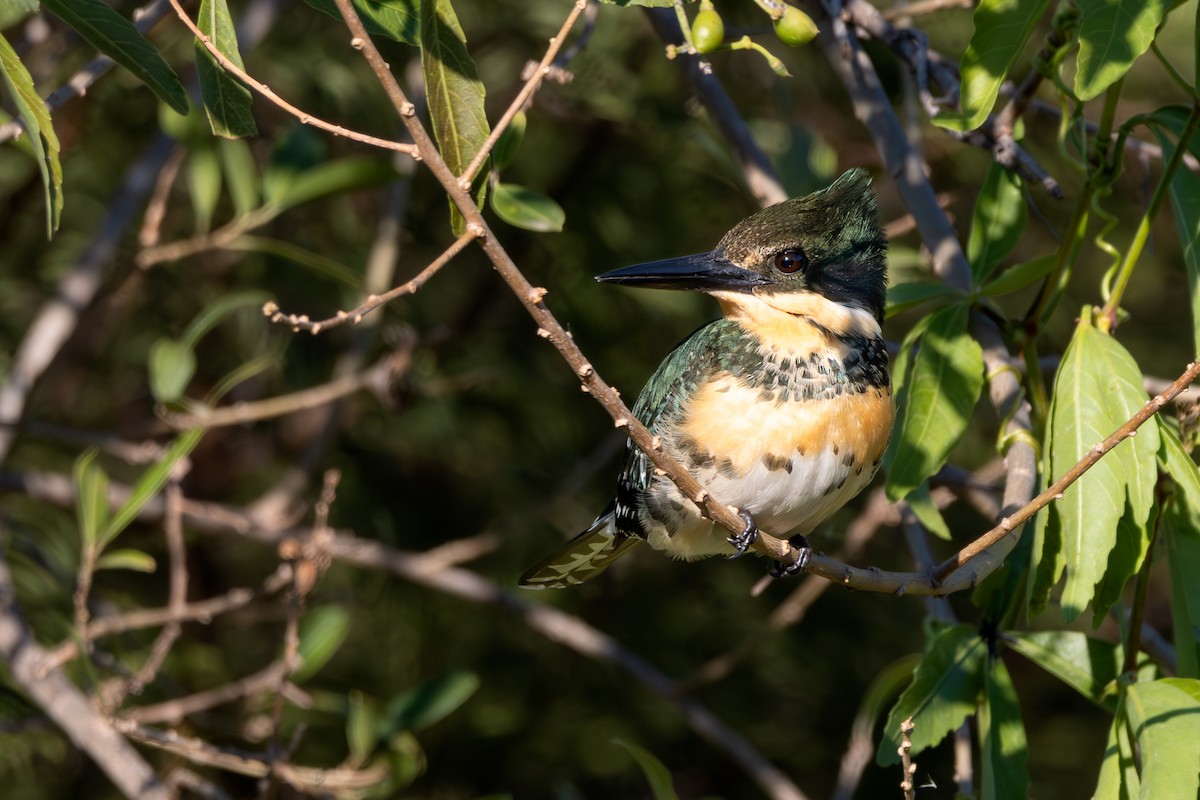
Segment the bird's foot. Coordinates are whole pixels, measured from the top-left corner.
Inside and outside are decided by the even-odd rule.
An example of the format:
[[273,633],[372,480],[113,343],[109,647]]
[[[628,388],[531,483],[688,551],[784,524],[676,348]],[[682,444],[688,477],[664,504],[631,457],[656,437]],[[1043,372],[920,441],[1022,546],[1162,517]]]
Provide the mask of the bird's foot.
[[812,550],[806,538],[801,535],[793,538],[791,542],[796,551],[796,558],[789,565],[779,561],[775,562],[775,567],[769,572],[770,576],[776,578],[793,576],[804,571],[811,559]]
[[758,528],[753,518],[748,511],[738,511],[738,516],[743,520],[744,526],[741,533],[727,539],[728,543],[735,548],[736,552],[728,558],[735,559],[743,555],[754,543],[758,537]]

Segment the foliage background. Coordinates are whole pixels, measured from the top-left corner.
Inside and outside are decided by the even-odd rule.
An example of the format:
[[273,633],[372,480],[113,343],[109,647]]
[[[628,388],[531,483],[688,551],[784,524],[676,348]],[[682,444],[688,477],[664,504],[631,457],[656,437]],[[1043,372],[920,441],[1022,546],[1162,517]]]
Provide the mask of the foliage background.
[[[414,296],[388,304],[368,342],[368,361],[415,335],[410,369],[381,392],[353,395],[322,447],[316,410],[209,432],[193,455],[184,486],[187,497],[246,507],[273,489],[299,464],[310,478],[285,504],[299,510],[316,500],[325,468],[342,472],[330,524],[411,552],[482,534],[494,545],[468,567],[508,588],[524,568],[588,523],[610,496],[622,440],[473,247]],[[460,707],[387,749],[396,766],[394,797],[649,797],[645,777],[615,738],[641,746],[668,766],[681,797],[758,797],[760,792],[733,762],[698,737],[677,710],[620,669],[549,642],[503,605],[468,603],[386,573],[334,563],[306,599],[306,618],[331,607],[345,612],[345,639],[317,673],[299,682],[309,706],[284,708],[281,741],[296,737],[295,762],[333,767],[347,757],[347,711],[355,702],[379,709],[416,685],[441,678],[469,695]],[[525,140],[503,178],[552,196],[566,213],[562,232],[534,234],[495,221],[497,235],[600,371],[630,399],[671,346],[717,311],[705,297],[601,288],[591,277],[611,267],[709,249],[727,228],[757,207],[726,145],[640,9],[601,6],[590,41],[570,63],[571,83],[546,83],[529,110]],[[928,609],[921,599],[829,590],[796,627],[770,635],[763,620],[794,587],[774,584],[759,598],[747,593],[766,565],[758,559],[677,564],[646,551],[578,590],[528,598],[575,613],[670,675],[684,680],[703,662],[753,640],[748,657],[727,677],[694,695],[815,798],[832,796],[858,706],[877,674],[923,647]],[[150,351],[224,297],[264,290],[286,311],[322,317],[359,303],[360,287],[277,255],[219,250],[139,268],[138,219],[127,227],[104,271],[103,289],[34,391],[6,470],[66,473],[94,434],[135,441],[165,436],[147,375]],[[59,232],[47,242],[38,168],[19,145],[0,147],[0,373],[6,373],[31,321],[93,239],[131,165],[165,129],[184,165],[167,198],[161,236],[167,243],[193,234],[205,182],[223,181],[213,227],[234,214],[201,114],[172,121],[142,84],[117,70],[53,116],[63,148],[65,210]],[[886,222],[907,213],[818,47],[790,49],[761,38],[797,78],[781,79],[749,52],[716,52],[713,66],[793,195],[813,190],[854,164],[873,168]],[[353,129],[397,137],[400,125],[339,22],[296,2],[246,4],[271,13],[266,37],[243,54],[247,70],[298,105]],[[415,274],[452,241],[445,197],[428,173],[401,159],[399,184],[362,186],[289,209],[257,232],[320,254],[360,276],[387,204],[403,197],[397,282]],[[199,343],[189,397],[200,398],[238,365],[268,354],[273,366],[236,387],[227,402],[252,401],[324,383],[356,338],[346,327],[314,337],[269,324],[252,305],[227,316]],[[80,540],[74,511],[11,492],[0,498],[2,542],[27,619],[46,646],[70,637]],[[1034,797],[1090,797],[1111,717],[1018,657],[1007,656],[1027,727]],[[287,604],[268,597],[205,625],[189,623],[160,674],[130,708],[224,684],[268,665],[282,653]],[[1175,231],[1164,211],[1125,301],[1121,340],[1148,374],[1171,377],[1193,356],[1187,281]],[[98,770],[50,727],[14,686],[0,684],[0,773],[17,798],[114,797]],[[568,9],[567,3],[459,0],[454,5],[487,90],[488,119],[496,120],[520,87],[522,66],[540,55]],[[275,550],[254,542],[188,531],[189,598],[260,584],[280,563]],[[248,141],[258,176],[368,152],[361,144],[319,134],[256,98],[258,136]],[[928,170],[964,240],[990,157],[922,123]],[[164,604],[168,578],[161,526],[146,524],[122,533],[121,544],[155,556],[158,572],[101,571],[92,590],[93,615]],[[40,87],[59,87],[91,55],[70,30],[48,14],[5,29]],[[199,714],[180,728],[220,745],[257,747],[274,698],[263,693]],[[1091,249],[1085,253],[1043,341],[1043,353],[1061,353],[1108,263]],[[1122,223],[1110,239],[1128,241],[1162,164],[1130,159],[1107,205]],[[69,667],[84,688],[141,662],[154,634],[140,631],[98,641],[95,668]],[[1026,192],[1034,218],[1011,261],[1052,249],[1071,209],[1034,188]],[[1155,62],[1143,58],[1125,80],[1121,116],[1183,99]],[[1026,123],[1027,144],[1075,196],[1083,180],[1058,162],[1055,119],[1035,112]],[[971,9],[948,8],[925,20],[931,46],[957,58],[971,33]],[[982,407],[953,461],[977,469],[995,458],[995,415]],[[954,797],[952,742],[920,756],[921,797]],[[189,84],[192,38],[170,17],[151,38]],[[928,277],[915,232],[892,238],[893,283]],[[888,527],[871,541],[863,563],[908,570],[912,562],[899,531]],[[1193,12],[1183,7],[1159,40],[1174,62],[1190,61]],[[933,543],[942,557],[992,524],[959,503],[946,513],[957,544]],[[417,48],[380,40],[385,56],[410,87],[419,77]],[[882,46],[869,49],[897,105],[903,107],[903,69]],[[895,795],[899,770],[871,766],[857,797]],[[1160,630],[1171,629],[1165,576],[1156,573],[1146,619]],[[751,4],[719,3],[727,26],[764,29],[764,15]],[[831,553],[862,502],[843,511],[815,543]],[[255,781],[207,771],[231,797],[254,795]],[[101,460],[114,481],[131,482],[142,470],[106,453]],[[889,319],[885,335],[898,342],[920,314]],[[969,597],[951,599],[963,621],[979,621]],[[1033,295],[1030,289],[998,302],[1019,314]],[[1119,635],[1109,619],[1097,635]]]

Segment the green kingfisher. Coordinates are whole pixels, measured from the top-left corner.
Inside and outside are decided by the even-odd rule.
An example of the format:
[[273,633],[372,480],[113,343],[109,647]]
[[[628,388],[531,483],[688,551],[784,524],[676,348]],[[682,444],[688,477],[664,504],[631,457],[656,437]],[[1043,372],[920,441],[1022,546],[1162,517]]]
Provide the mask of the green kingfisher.
[[531,588],[561,588],[591,579],[640,542],[685,561],[716,555],[739,556],[752,544],[760,529],[780,538],[790,538],[802,557],[783,571],[800,571],[811,554],[805,536],[872,481],[890,437],[894,418],[887,354],[881,334],[886,284],[886,241],[878,220],[878,205],[867,172],[852,168],[824,190],[763,209],[734,226],[711,252],[627,267],[598,275],[599,282],[654,288],[701,290],[718,300],[724,317],[704,325],[673,350],[649,379],[632,412],[716,499],[737,508],[746,525],[736,536],[709,520],[630,442],[613,500],[591,526],[521,576],[520,585]]

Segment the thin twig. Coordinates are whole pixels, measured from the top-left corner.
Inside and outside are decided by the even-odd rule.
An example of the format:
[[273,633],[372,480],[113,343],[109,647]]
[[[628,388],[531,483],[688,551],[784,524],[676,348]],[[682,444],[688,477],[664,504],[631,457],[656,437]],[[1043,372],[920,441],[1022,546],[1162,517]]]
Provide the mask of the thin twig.
[[460,186],[469,191],[474,179],[501,136],[518,112],[522,110],[540,86],[543,80],[551,71],[554,60],[575,23],[588,4],[589,0],[576,0],[571,11],[556,36],[551,39],[546,53],[521,90],[497,123],[486,140],[459,177]]
[[473,223],[469,223],[465,232],[438,257],[411,280],[380,295],[370,295],[363,304],[349,311],[340,311],[333,317],[313,322],[305,315],[283,313],[274,302],[269,302],[263,306],[263,313],[276,323],[288,325],[295,331],[304,330],[316,334],[347,322],[359,323],[366,315],[400,296],[414,294],[433,276],[474,240],[485,235],[484,229]]
[[298,119],[302,123],[327,131],[337,136],[341,136],[370,145],[406,154],[414,158],[419,158],[413,145],[384,139],[359,132],[328,122],[300,109],[286,101],[263,83],[255,79],[225,56],[197,26],[183,9],[178,0],[169,1],[180,19],[225,71],[233,75],[249,87],[255,90],[272,103]]
[[903,721],[900,726],[901,742],[898,751],[901,758],[903,775],[900,787],[904,794],[905,800],[915,800],[916,795],[914,778],[917,768],[917,764],[911,760],[910,752],[912,747],[911,734],[915,727],[911,717]]

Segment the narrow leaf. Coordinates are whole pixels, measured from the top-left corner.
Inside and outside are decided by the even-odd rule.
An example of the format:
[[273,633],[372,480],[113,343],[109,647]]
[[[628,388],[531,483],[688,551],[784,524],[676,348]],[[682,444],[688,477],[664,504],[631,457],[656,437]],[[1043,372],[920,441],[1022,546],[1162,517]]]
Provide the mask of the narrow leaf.
[[479,687],[480,681],[476,674],[464,671],[453,671],[424,682],[395,696],[388,705],[380,732],[381,738],[387,738],[397,731],[418,731],[438,722],[451,714],[471,697]]
[[[248,88],[222,68],[216,59],[198,39],[195,43],[197,69],[202,99],[213,134],[229,139],[236,139],[255,135],[258,131],[251,112],[252,96]],[[235,27],[225,0],[201,0],[198,18],[198,27],[227,59],[239,68],[244,68],[236,37]]]
[[1029,777],[1027,769],[1028,747],[1015,688],[1002,659],[990,659],[985,676],[985,700],[981,706],[978,721],[982,764],[980,790],[981,800],[1005,800],[1028,797]]
[[1020,177],[993,160],[976,201],[968,242],[968,257],[976,285],[982,284],[1014,249],[1026,227],[1027,213]]
[[927,652],[914,671],[913,680],[890,712],[876,756],[877,762],[882,766],[899,763],[900,724],[911,716],[915,726],[911,735],[913,755],[937,744],[975,711],[983,688],[983,671],[986,654],[986,646],[977,631],[966,625],[955,625],[943,629],[930,644]]
[[363,763],[374,751],[378,743],[377,730],[379,725],[378,714],[373,704],[360,691],[352,690],[347,697],[346,737],[350,756],[357,763]]
[[[467,50],[465,37],[450,0],[421,0],[421,38],[422,62],[431,122],[440,153],[453,173],[460,176],[487,139],[490,131],[484,108],[485,89],[478,76],[476,67]],[[482,206],[487,189],[486,168],[481,170],[473,188],[476,204]],[[465,220],[451,201],[451,218],[453,231],[460,236],[465,231]]]
[[1195,680],[1176,679],[1134,683],[1128,688],[1125,707],[1129,722],[1138,743],[1142,764],[1140,797],[1155,800],[1195,800],[1200,782],[1200,702],[1197,698],[1200,688]]
[[[1192,316],[1193,357],[1200,357],[1200,178],[1188,168],[1175,169],[1169,188],[1169,197],[1186,267]],[[1176,145],[1156,126],[1155,130],[1165,159],[1172,157]]]
[[81,454],[73,466],[73,481],[75,486],[77,518],[83,544],[88,548],[94,548],[98,542],[99,534],[107,519],[109,510],[107,493],[108,487],[107,475],[96,462],[98,451],[93,448]]
[[900,412],[899,424],[885,457],[888,466],[887,495],[892,500],[901,499],[940,469],[965,431],[982,388],[983,370],[981,347],[967,333],[968,308],[963,304],[956,304],[942,309],[934,314],[916,352]]
[[258,206],[260,202],[260,193],[255,162],[249,147],[245,142],[238,140],[224,139],[218,142],[218,149],[225,178],[236,215],[242,216]]
[[191,148],[187,161],[187,184],[195,218],[196,233],[206,233],[210,231],[213,216],[220,197],[222,182],[222,174],[216,152],[210,139]]
[[924,482],[906,497],[906,503],[923,526],[931,533],[944,540],[948,541],[952,539],[952,534],[939,509],[933,500],[929,489],[928,480]]
[[99,557],[95,565],[95,569],[126,570],[145,573],[153,573],[156,569],[156,563],[154,558],[143,551],[132,549],[117,549],[105,553]]
[[1103,760],[1098,776],[1096,789],[1091,800],[1128,800],[1140,794],[1140,783],[1135,766],[1122,701],[1110,727]]
[[281,210],[335,194],[387,184],[397,177],[391,159],[384,157],[346,157],[318,165],[293,175],[287,180],[273,185],[272,190],[268,194],[269,201]]
[[1159,457],[1161,467],[1177,486],[1163,509],[1162,536],[1164,540],[1166,560],[1171,582],[1171,605],[1174,640],[1177,656],[1176,673],[1183,677],[1200,678],[1200,585],[1195,576],[1200,575],[1200,471],[1170,426],[1164,424],[1160,426],[1161,446]]
[[1058,259],[1058,253],[1053,253],[1015,265],[1006,270],[982,287],[981,294],[988,296],[999,296],[1020,290],[1049,274],[1056,264]]
[[669,771],[660,760],[644,748],[619,738],[613,738],[613,743],[623,748],[632,755],[638,764],[650,785],[654,800],[678,800]]
[[[368,32],[374,35],[382,35],[402,43],[415,46],[419,44],[420,28],[420,19],[418,15],[419,0],[353,0],[353,4]],[[343,18],[333,0],[304,0],[308,5],[333,17],[340,22]]]
[[180,340],[192,349],[199,343],[200,339],[226,317],[237,310],[248,308],[259,308],[271,297],[268,293],[251,290],[228,294],[208,305],[189,325]]
[[142,510],[163,488],[177,464],[191,453],[203,435],[204,430],[198,428],[186,432],[178,437],[161,460],[146,470],[134,486],[130,497],[115,513],[105,526],[99,538],[98,545],[101,549],[127,528]]
[[73,28],[91,45],[124,67],[144,83],[164,102],[180,114],[188,114],[189,105],[185,91],[177,75],[153,46],[138,31],[132,23],[100,0],[43,0],[43,5]]
[[348,636],[350,619],[349,611],[339,606],[322,606],[307,613],[300,621],[298,654],[301,661],[300,665],[292,675],[294,681],[301,682],[317,673],[334,655]]
[[961,292],[943,283],[907,283],[888,286],[886,300],[886,316],[890,317],[929,301],[951,298],[961,297]]
[[554,232],[561,231],[565,220],[565,214],[559,205],[552,199],[540,193],[522,186],[501,183],[494,186],[491,197],[492,207],[500,218],[514,226],[536,232]]
[[32,149],[41,174],[46,205],[48,237],[52,237],[59,227],[63,202],[62,193],[62,169],[60,159],[60,144],[54,129],[48,107],[37,93],[31,76],[7,40],[0,35],[0,75],[17,108],[17,112],[28,133],[27,139]]
[[1170,5],[1169,0],[1077,0],[1081,18],[1078,32],[1079,50],[1075,80],[1075,93],[1079,99],[1085,101],[1096,97],[1125,75],[1135,60],[1147,51]]
[[524,137],[524,133],[527,125],[527,119],[524,111],[518,111],[501,134],[496,143],[492,155],[494,167],[497,171],[504,169],[514,161]]
[[1049,6],[1049,0],[981,0],[974,13],[974,32],[961,61],[961,115],[939,117],[935,120],[938,124],[960,130],[972,130],[978,127],[992,110],[999,93],[1000,87]]

